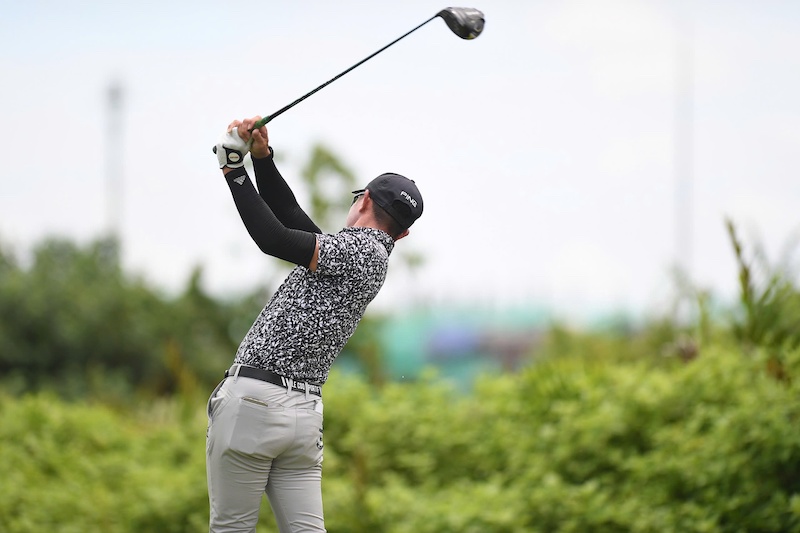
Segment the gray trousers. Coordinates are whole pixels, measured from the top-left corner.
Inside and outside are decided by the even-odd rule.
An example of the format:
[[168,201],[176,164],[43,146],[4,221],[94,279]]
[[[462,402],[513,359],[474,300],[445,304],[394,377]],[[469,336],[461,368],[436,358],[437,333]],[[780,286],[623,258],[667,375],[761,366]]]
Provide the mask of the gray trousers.
[[321,494],[322,448],[322,398],[250,378],[230,376],[226,378],[215,390],[208,402],[209,421],[206,450],[207,474],[210,509],[210,533],[255,533],[262,495],[266,493],[281,533],[325,532]]

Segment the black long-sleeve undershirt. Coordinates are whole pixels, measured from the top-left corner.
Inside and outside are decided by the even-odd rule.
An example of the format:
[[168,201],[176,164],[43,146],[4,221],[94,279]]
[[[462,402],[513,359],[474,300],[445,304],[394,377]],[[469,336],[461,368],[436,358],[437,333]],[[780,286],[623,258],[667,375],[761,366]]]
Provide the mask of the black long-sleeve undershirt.
[[285,226],[255,188],[243,166],[231,171],[225,176],[241,218],[250,236],[264,253],[305,267],[309,266],[312,259],[316,245],[316,233],[320,231],[311,223],[315,230],[299,229]]
[[320,228],[316,225],[299,205],[294,194],[276,167],[273,157],[274,153],[270,146],[270,156],[263,158],[252,158],[257,187],[261,196],[281,223],[286,227],[316,233],[321,233]]

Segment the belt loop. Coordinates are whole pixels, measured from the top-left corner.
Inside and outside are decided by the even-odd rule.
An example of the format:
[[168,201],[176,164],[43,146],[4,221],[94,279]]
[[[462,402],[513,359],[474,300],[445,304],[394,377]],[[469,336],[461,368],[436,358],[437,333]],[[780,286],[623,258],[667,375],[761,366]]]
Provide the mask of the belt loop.
[[310,400],[309,395],[310,394],[309,389],[309,384],[306,380],[306,382],[303,382],[305,393],[305,400],[308,401]]
[[236,367],[236,369],[233,376],[233,383],[236,383],[240,371],[242,367],[242,365],[240,364],[235,365]]

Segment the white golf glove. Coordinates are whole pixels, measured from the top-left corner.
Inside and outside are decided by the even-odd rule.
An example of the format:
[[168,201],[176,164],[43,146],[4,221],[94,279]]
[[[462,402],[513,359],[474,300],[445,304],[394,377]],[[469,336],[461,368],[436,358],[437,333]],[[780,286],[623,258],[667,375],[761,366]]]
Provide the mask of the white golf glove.
[[244,142],[240,137],[238,133],[238,128],[233,128],[230,132],[226,132],[220,139],[216,145],[215,150],[219,164],[219,168],[229,167],[230,168],[238,168],[244,166],[244,156],[248,153],[250,146],[250,142]]

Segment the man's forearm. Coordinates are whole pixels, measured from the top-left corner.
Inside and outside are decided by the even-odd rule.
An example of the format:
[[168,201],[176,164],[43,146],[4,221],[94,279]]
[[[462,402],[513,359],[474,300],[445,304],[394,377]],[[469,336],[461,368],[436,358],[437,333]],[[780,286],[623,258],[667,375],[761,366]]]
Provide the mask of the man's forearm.
[[316,245],[316,235],[312,232],[286,227],[276,216],[256,190],[243,167],[232,169],[225,167],[223,172],[244,225],[255,242],[264,253],[308,268],[313,257]]
[[272,148],[268,156],[263,158],[252,157],[253,164],[258,191],[275,215],[285,226],[320,234],[320,228],[316,225],[299,205],[293,192],[281,175],[274,163]]

